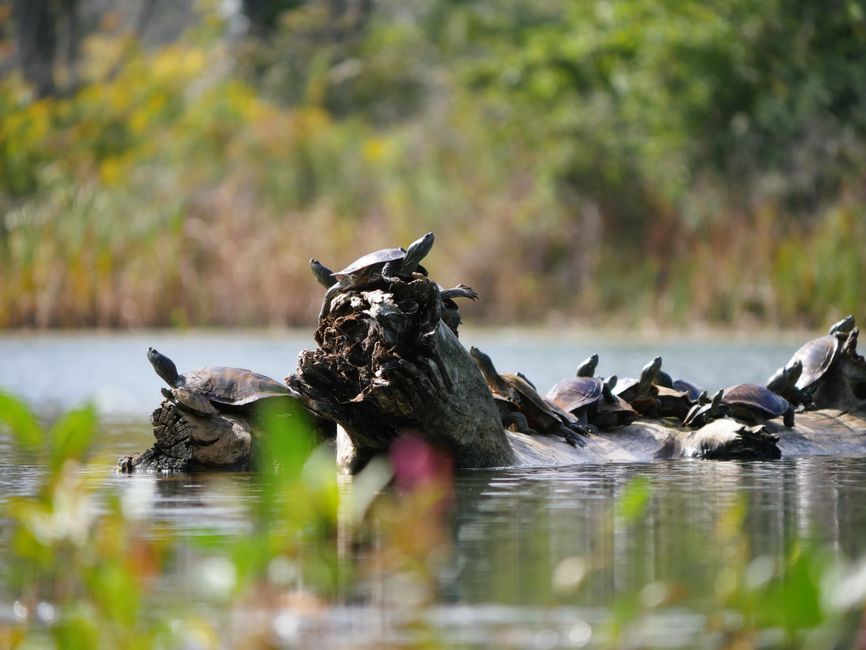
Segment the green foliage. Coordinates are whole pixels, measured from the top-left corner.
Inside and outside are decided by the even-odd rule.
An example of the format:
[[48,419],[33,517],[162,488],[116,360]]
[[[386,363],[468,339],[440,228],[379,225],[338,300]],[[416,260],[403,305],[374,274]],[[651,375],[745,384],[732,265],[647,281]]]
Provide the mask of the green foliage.
[[36,100],[15,75],[0,81],[0,326],[279,325],[309,323],[321,294],[305,266],[311,254],[336,266],[367,250],[409,241],[428,228],[440,235],[429,265],[447,283],[462,281],[477,287],[484,299],[470,315],[502,322],[564,316],[637,322],[648,317],[668,323],[756,321],[790,325],[823,323],[862,304],[862,177],[866,164],[865,5],[853,0],[826,10],[804,0],[701,2],[605,0],[599,2],[440,0],[426,4],[386,2],[350,10],[325,1],[256,3],[255,36],[233,45],[219,40],[223,27],[212,6],[182,40],[147,52],[114,35],[92,34],[80,63],[84,84],[74,95]]

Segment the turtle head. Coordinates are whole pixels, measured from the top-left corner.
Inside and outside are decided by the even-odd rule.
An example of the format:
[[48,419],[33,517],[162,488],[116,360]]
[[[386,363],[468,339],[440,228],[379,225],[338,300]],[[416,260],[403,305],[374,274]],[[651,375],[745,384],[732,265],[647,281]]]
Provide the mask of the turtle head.
[[158,376],[164,380],[170,386],[175,387],[179,378],[179,375],[176,366],[172,360],[166,356],[160,353],[154,347],[148,347],[147,354],[148,359]]
[[641,372],[640,379],[642,383],[650,384],[654,382],[662,365],[662,357],[657,356],[646,365],[645,365]]
[[597,353],[590,356],[579,365],[576,371],[576,377],[590,377],[594,376],[599,360],[599,356]]
[[408,247],[402,264],[401,273],[407,275],[413,273],[422,259],[429,253],[432,248],[435,238],[433,232],[429,232],[415,241]]
[[311,258],[309,263],[311,270],[318,282],[328,289],[336,283],[336,278],[334,278],[332,271],[321,263],[316,258]]
[[721,406],[724,395],[724,389],[719,389],[714,395],[711,401],[711,406],[713,409],[717,409]]
[[803,370],[803,365],[802,360],[798,359],[793,362],[784,368],[782,372],[784,380],[789,387],[795,386],[801,375]]
[[471,346],[470,349],[470,356],[484,375],[486,380],[489,376],[498,375],[490,357],[475,346]]
[[833,325],[829,328],[828,335],[846,334],[852,331],[855,326],[855,320],[854,315],[850,314]]

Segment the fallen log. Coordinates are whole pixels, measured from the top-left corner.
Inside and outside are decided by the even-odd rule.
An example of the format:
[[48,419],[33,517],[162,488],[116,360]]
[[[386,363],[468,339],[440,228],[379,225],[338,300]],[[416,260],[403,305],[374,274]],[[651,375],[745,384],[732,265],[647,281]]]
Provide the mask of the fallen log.
[[[460,315],[442,298],[438,284],[418,274],[411,277],[377,279],[365,285],[333,292],[330,307],[316,330],[317,348],[300,353],[296,372],[285,379],[309,410],[324,421],[337,423],[337,466],[344,472],[357,472],[376,454],[385,453],[396,438],[408,434],[419,435],[450,452],[457,467],[469,468],[615,462],[641,462],[667,458],[773,458],[810,455],[860,455],[866,453],[866,362],[856,351],[856,334],[811,394],[817,409],[797,413],[793,429],[774,421],[750,426],[725,417],[694,430],[671,424],[670,420],[645,418],[589,436],[583,448],[572,447],[557,436],[533,435],[504,429],[499,411],[483,376],[456,335]],[[250,467],[258,432],[250,414],[239,413],[194,414],[166,399],[152,415],[156,445],[145,453],[121,459],[121,469],[149,468],[164,470]]]

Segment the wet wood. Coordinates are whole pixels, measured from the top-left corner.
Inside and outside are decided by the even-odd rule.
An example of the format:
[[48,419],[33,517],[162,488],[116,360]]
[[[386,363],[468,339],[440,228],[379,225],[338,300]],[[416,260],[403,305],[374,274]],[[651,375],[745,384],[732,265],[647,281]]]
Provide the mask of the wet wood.
[[[301,352],[296,374],[287,377],[287,383],[299,393],[309,410],[340,424],[345,438],[339,442],[341,470],[354,473],[373,455],[387,450],[394,439],[403,434],[416,434],[450,450],[459,467],[487,467],[513,464],[516,459],[503,429],[496,406],[479,370],[457,338],[457,333],[442,320],[444,307],[436,283],[417,275],[412,281],[394,280],[338,293],[316,331],[317,350]],[[452,313],[447,322],[456,323]]]

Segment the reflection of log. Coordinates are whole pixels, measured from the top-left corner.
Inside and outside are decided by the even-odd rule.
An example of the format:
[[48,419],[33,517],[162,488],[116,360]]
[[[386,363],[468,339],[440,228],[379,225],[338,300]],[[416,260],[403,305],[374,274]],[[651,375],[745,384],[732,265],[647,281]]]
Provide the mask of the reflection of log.
[[412,281],[395,280],[339,293],[315,335],[320,348],[300,354],[297,374],[286,378],[290,386],[300,393],[307,406],[316,413],[339,423],[343,430],[340,461],[344,470],[356,471],[375,453],[387,450],[393,440],[403,433],[416,433],[451,450],[458,467],[482,467],[512,464],[515,460],[490,392],[477,368],[450,328],[441,320],[443,307],[436,283],[417,275]]

